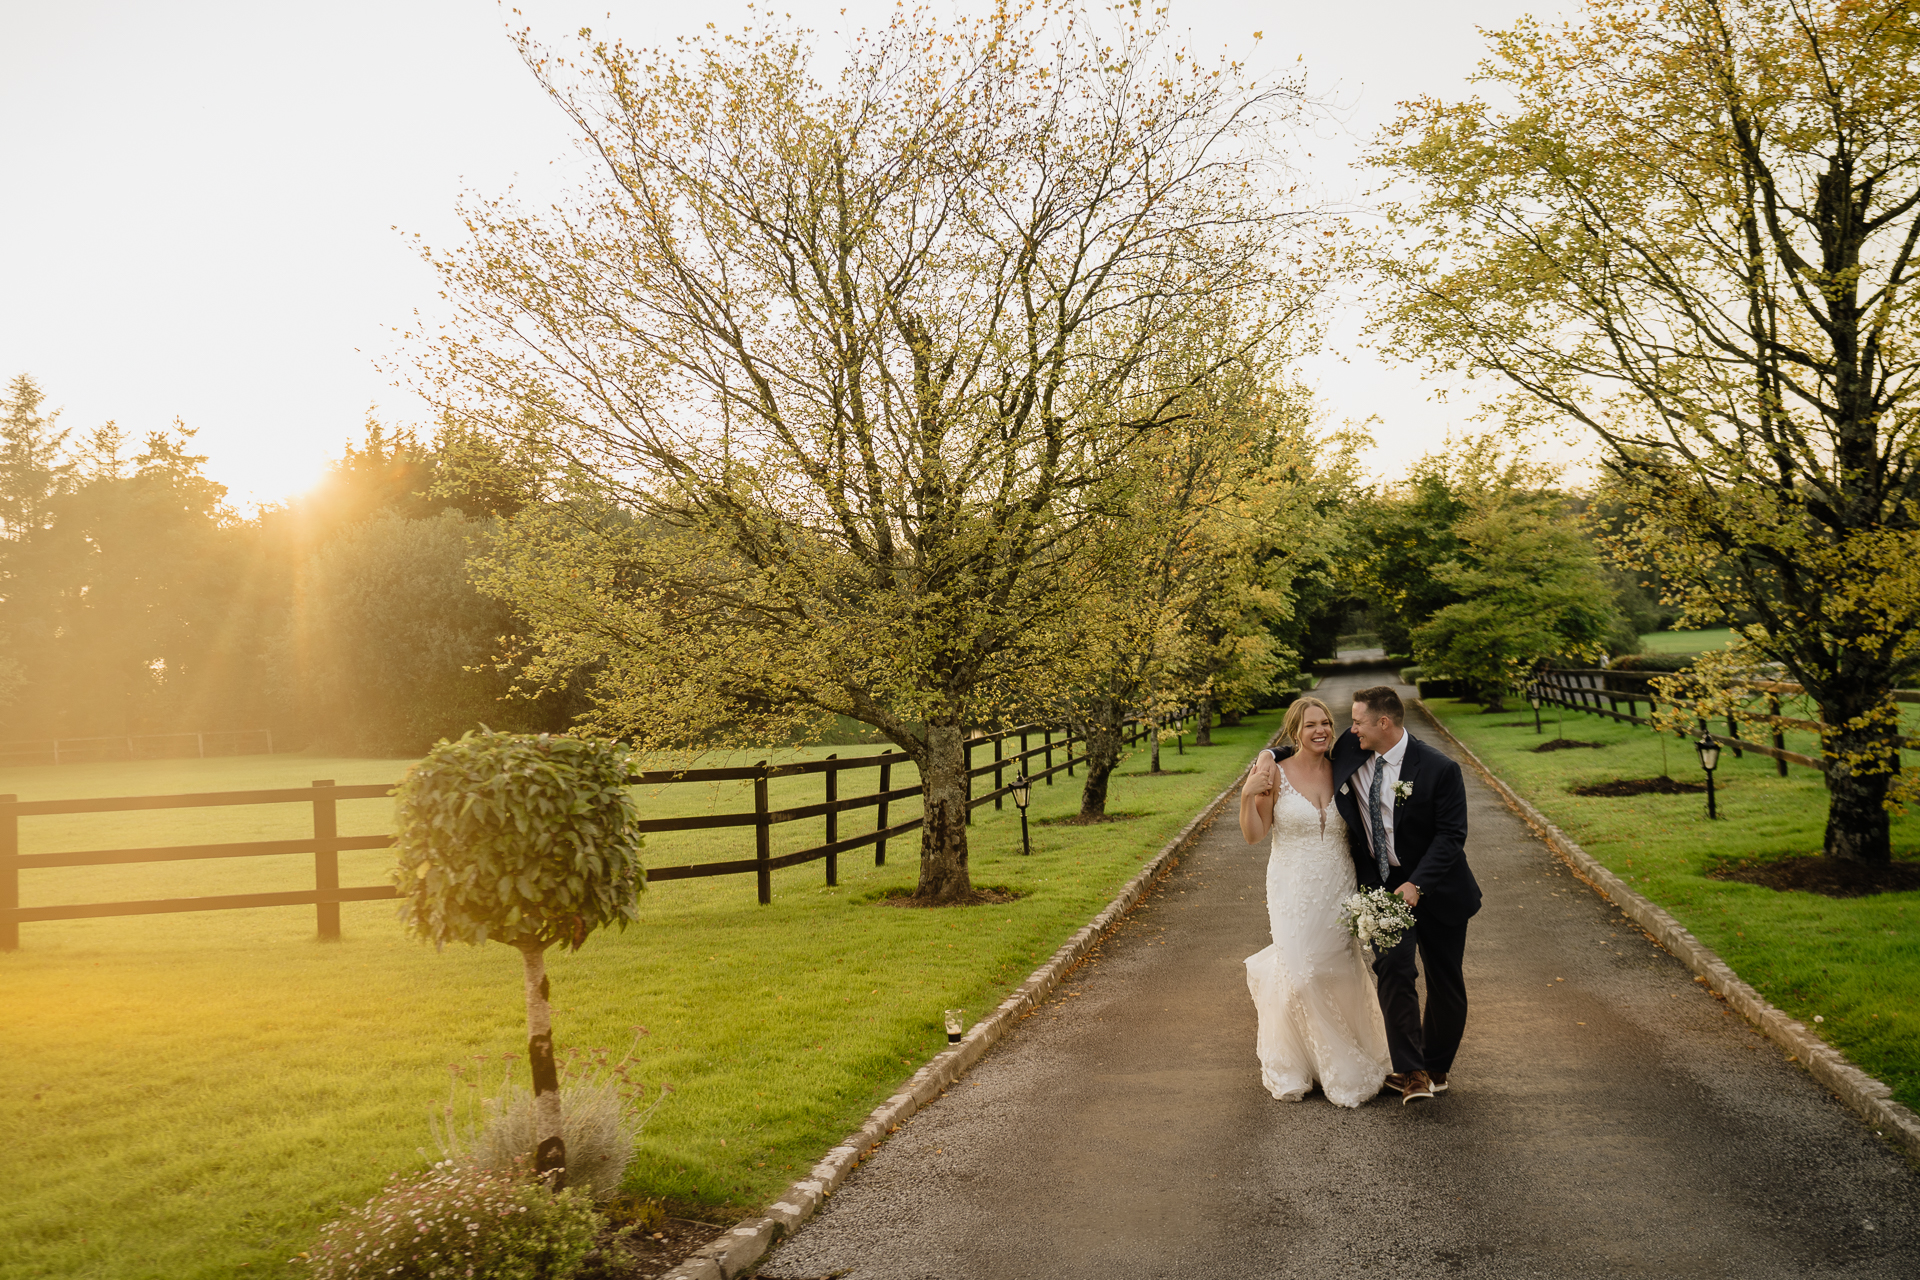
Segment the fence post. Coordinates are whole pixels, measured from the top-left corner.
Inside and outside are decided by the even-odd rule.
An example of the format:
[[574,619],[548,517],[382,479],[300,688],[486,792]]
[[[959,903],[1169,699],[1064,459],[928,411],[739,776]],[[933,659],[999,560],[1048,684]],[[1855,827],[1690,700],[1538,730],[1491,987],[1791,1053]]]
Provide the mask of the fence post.
[[[1784,731],[1775,723],[1772,738],[1772,744],[1776,750],[1785,751]],[[1781,713],[1781,703],[1778,694],[1770,694],[1769,699],[1769,709],[1772,716],[1779,717]],[[1784,777],[1788,776],[1789,769],[1788,762],[1776,756],[1775,761],[1779,776]]]
[[754,780],[757,895],[760,906],[771,903],[770,831],[767,762],[763,760],[755,765],[758,772]]
[[1743,758],[1742,752],[1737,743],[1739,733],[1736,719],[1732,711],[1728,712],[1727,718],[1729,737],[1732,741],[1728,744],[1736,759]]
[[1052,786],[1054,782],[1052,770],[1053,764],[1051,733],[1051,728],[1044,728],[1043,733],[1044,759],[1046,771],[1045,781],[1047,786]]
[[1066,771],[1069,778],[1074,777],[1074,756],[1073,747],[1076,737],[1070,728],[1067,733],[1066,764]]
[[6,919],[0,919],[0,950],[7,951],[17,950],[19,946],[19,925],[9,914],[19,907],[18,818],[14,807],[18,798],[16,794],[0,795],[0,912],[9,913]]
[[969,737],[963,745],[963,767],[965,786],[965,825],[972,826],[972,805],[973,791],[972,758],[975,740]]
[[[338,851],[330,846],[337,837],[337,800],[316,794],[313,801],[313,827],[316,846],[315,857],[315,882],[317,891],[323,893],[338,889]],[[315,905],[319,940],[340,940],[341,934],[339,902],[322,902]],[[317,790],[335,787],[334,780],[315,780],[311,785]]]
[[[882,751],[882,761],[879,767],[879,791],[882,798],[878,801],[876,819],[876,829],[884,831],[888,825],[888,802],[885,797],[890,789],[890,779],[891,761],[886,758],[891,755],[891,748]],[[883,835],[875,842],[875,867],[885,866],[886,846],[886,839]]]
[[1004,786],[1002,765],[1003,757],[1003,746],[1004,734],[997,734],[993,739],[995,768],[994,775],[994,788],[996,792],[994,802],[996,810],[1002,810],[1004,806],[1004,796],[998,794]]
[[[838,799],[837,788],[837,753],[827,756],[828,766],[825,775],[825,798],[830,806]],[[838,812],[830,808],[825,817],[826,842],[832,846],[838,839]],[[826,856],[826,885],[837,886],[837,851],[830,849]]]

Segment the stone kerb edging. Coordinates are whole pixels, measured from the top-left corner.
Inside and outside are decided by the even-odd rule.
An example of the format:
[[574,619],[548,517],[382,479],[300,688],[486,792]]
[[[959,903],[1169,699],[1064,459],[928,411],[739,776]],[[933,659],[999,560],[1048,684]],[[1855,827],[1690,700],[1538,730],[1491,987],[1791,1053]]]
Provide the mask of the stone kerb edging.
[[1495,774],[1418,699],[1411,701],[1434,727],[1577,874],[1703,979],[1705,984],[1776,1043],[1789,1050],[1811,1075],[1870,1123],[1882,1136],[1891,1137],[1915,1156],[1920,1156],[1920,1116],[1892,1099],[1890,1086],[1863,1071],[1768,1001],[1669,914],[1638,893],[1589,854]]
[[[901,1122],[935,1099],[969,1069],[1027,1013],[1045,1000],[1061,981],[1140,900],[1173,860],[1214,818],[1239,789],[1247,774],[1245,770],[1169,841],[1089,924],[1078,931],[987,1017],[980,1020],[960,1043],[934,1056],[895,1093],[872,1112],[861,1127],[828,1152],[805,1178],[792,1184],[764,1216],[746,1219],[669,1271],[660,1280],[733,1280],[761,1261],[777,1242],[796,1231]],[[1278,742],[1277,732],[1267,745]]]

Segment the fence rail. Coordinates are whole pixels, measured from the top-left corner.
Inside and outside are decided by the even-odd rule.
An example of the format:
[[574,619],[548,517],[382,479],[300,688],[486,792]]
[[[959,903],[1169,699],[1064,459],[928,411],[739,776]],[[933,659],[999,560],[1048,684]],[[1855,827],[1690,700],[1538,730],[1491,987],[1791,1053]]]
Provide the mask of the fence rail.
[[[1625,671],[1609,669],[1543,669],[1533,675],[1527,691],[1545,703],[1655,729],[1651,714],[1660,701],[1651,681],[1674,673]],[[1825,772],[1829,765],[1822,759],[1787,750],[1782,729],[1790,728],[1822,735],[1830,727],[1822,722],[1781,716],[1781,697],[1804,695],[1805,689],[1797,683],[1778,681],[1754,681],[1743,687],[1768,698],[1768,713],[1748,719],[1772,730],[1770,744],[1741,738],[1739,713],[1728,713],[1726,734],[1715,733],[1706,719],[1700,718],[1700,733],[1732,751],[1737,758],[1747,751],[1776,761],[1781,776],[1786,776],[1790,764]],[[1897,703],[1920,704],[1920,690],[1895,690],[1892,695]],[[1640,701],[1648,703],[1649,716],[1635,714]],[[1912,749],[1916,741],[1902,738],[1899,745]],[[1625,701],[1627,713],[1617,709]]]
[[[392,835],[339,836],[337,829],[338,802],[389,797],[394,784],[337,785],[329,779],[304,787],[186,794],[55,800],[25,800],[0,794],[0,950],[18,949],[20,924],[28,922],[313,904],[320,939],[340,937],[339,903],[397,898],[392,885],[340,886],[338,853],[391,847]],[[877,866],[885,865],[887,842],[922,827],[923,818],[888,823],[891,804],[923,795],[924,786],[892,787],[892,769],[908,759],[890,749],[874,755],[779,764],[645,771],[629,776],[631,786],[751,780],[755,804],[751,811],[641,819],[640,832],[655,833],[753,827],[754,857],[647,869],[648,882],[753,873],[760,904],[770,903],[772,871],[823,860],[827,885],[838,884],[838,855],[872,845]],[[35,869],[303,854],[313,855],[313,889],[45,906],[20,905],[20,872]],[[312,836],[291,839],[21,854],[18,820],[30,817],[291,803],[312,805]],[[1024,771],[1030,783],[1048,785],[1086,760],[1084,735],[1029,724],[965,743],[969,823],[973,809],[990,802],[999,809],[1015,787],[1008,775]],[[822,801],[773,809],[767,795],[772,779],[823,774]],[[776,856],[771,853],[773,826],[812,819],[823,820],[822,843]],[[1160,728],[1184,733],[1191,708],[1157,724],[1133,719],[1122,726],[1122,743],[1128,746]],[[875,830],[842,838],[838,831],[840,815],[875,808]],[[875,791],[841,797],[840,774],[877,769]],[[973,780],[990,776],[992,788],[976,796]],[[992,761],[975,765],[975,753],[991,747]]]
[[250,730],[196,731],[183,733],[0,741],[0,766],[102,762],[143,759],[178,758],[274,753],[272,730]]

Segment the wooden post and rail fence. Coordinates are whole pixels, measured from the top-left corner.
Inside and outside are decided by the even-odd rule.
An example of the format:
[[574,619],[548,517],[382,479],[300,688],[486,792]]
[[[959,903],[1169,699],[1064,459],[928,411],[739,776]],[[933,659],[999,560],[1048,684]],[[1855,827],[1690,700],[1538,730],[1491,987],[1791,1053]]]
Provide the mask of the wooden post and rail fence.
[[[339,882],[339,853],[391,847],[391,834],[340,836],[337,815],[339,802],[389,797],[395,784],[337,785],[329,779],[304,787],[175,795],[23,801],[17,795],[0,794],[0,950],[18,949],[20,924],[43,921],[313,904],[320,939],[340,938],[340,903],[397,898],[392,885],[342,886]],[[648,882],[752,873],[760,904],[771,903],[773,870],[824,860],[827,885],[838,884],[838,855],[872,845],[877,866],[884,866],[888,841],[920,828],[922,818],[889,824],[890,804],[922,795],[924,786],[892,787],[892,769],[908,759],[890,749],[877,755],[749,766],[646,771],[630,776],[630,786],[752,781],[752,811],[644,819],[635,824],[642,834],[750,827],[754,830],[753,857],[715,862],[648,868]],[[284,855],[312,855],[314,888],[287,891],[45,906],[21,905],[21,872],[39,869]],[[291,803],[311,806],[312,836],[293,839],[25,854],[20,851],[20,818]],[[1014,788],[1006,774],[1026,770],[1028,782],[1049,784],[1085,760],[1085,735],[1027,724],[1001,733],[970,738],[965,744],[969,823],[973,808],[991,802],[997,810]],[[772,779],[823,774],[823,801],[773,810],[768,797]],[[773,826],[816,818],[824,820],[824,841],[815,846],[776,856],[771,852]],[[1157,723],[1131,719],[1122,726],[1123,745],[1158,729],[1184,730],[1191,708]],[[844,838],[839,835],[840,815],[866,808],[876,809],[875,830]],[[877,769],[876,790],[852,797],[839,794],[841,773]],[[992,790],[975,796],[974,779],[992,776]],[[992,761],[975,765],[975,751],[990,745]],[[1004,749],[1017,739],[1018,752]]]
[[[1656,729],[1651,716],[1661,699],[1651,682],[1657,678],[1668,678],[1676,673],[1623,671],[1610,669],[1542,669],[1529,680],[1528,693],[1547,704]],[[1700,719],[1700,733],[1732,751],[1736,758],[1748,752],[1775,760],[1780,776],[1787,776],[1789,764],[1826,772],[1826,760],[1787,750],[1783,730],[1789,728],[1820,734],[1829,727],[1821,722],[1780,716],[1781,698],[1805,694],[1801,684],[1781,681],[1753,681],[1741,686],[1752,694],[1766,697],[1766,715],[1749,718],[1749,722],[1771,730],[1769,744],[1742,739],[1739,713],[1728,713],[1726,734],[1715,733],[1706,719]],[[1920,690],[1894,690],[1893,697],[1899,703],[1920,704]],[[1648,716],[1637,715],[1640,701],[1648,704]],[[1628,711],[1618,710],[1623,702]]]

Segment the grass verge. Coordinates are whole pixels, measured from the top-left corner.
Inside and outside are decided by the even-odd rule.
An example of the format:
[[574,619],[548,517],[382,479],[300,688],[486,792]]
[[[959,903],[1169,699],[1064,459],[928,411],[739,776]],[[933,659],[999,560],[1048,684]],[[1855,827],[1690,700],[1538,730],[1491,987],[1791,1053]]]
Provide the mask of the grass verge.
[[[1775,1005],[1804,1022],[1862,1069],[1886,1082],[1905,1106],[1920,1106],[1920,891],[1840,899],[1713,879],[1709,873],[1723,867],[1820,853],[1827,806],[1822,777],[1800,767],[1779,778],[1772,760],[1723,752],[1716,775],[1720,821],[1707,821],[1704,795],[1576,796],[1570,786],[1663,775],[1696,783],[1703,778],[1690,744],[1640,728],[1568,711],[1558,725],[1548,712],[1544,734],[1600,743],[1600,749],[1537,753],[1531,711],[1486,714],[1473,704],[1435,699],[1426,705],[1494,771],[1610,870],[1674,916]],[[1920,816],[1894,819],[1895,858],[1920,861]]]
[[[388,903],[344,904],[342,943],[314,942],[311,907],[24,925],[21,951],[0,956],[0,1013],[12,1035],[8,1089],[0,1097],[0,1179],[15,1191],[0,1201],[0,1276],[132,1280],[299,1274],[290,1262],[341,1204],[366,1200],[390,1171],[418,1167],[433,1155],[427,1113],[523,1057],[519,955],[501,946],[435,952],[402,936]],[[1020,893],[1011,903],[941,911],[888,910],[879,900],[917,878],[917,837],[895,843],[883,868],[866,852],[842,857],[840,886],[826,888],[819,863],[775,873],[773,905],[756,906],[751,876],[659,883],[645,895],[639,927],[593,937],[579,953],[549,959],[560,1044],[624,1048],[640,1023],[642,1077],[675,1087],[644,1133],[627,1185],[725,1221],[769,1200],[944,1044],[943,1008],[984,1015],[1089,918],[1203,804],[1227,784],[1278,724],[1277,712],[1216,733],[1217,747],[1162,751],[1164,766],[1196,771],[1140,777],[1142,751],[1120,767],[1109,802],[1134,820],[1086,827],[1035,824],[1032,857],[1022,857],[1017,811],[978,810],[971,837],[973,879]],[[0,789],[35,798],[394,779],[405,762],[248,757],[4,771]],[[23,822],[24,851],[249,838],[263,829],[301,831],[298,806]],[[208,890],[193,876],[274,888],[303,880],[298,859],[246,859],[172,866],[71,869],[69,881],[29,878],[27,903]],[[1033,818],[1064,817],[1078,806],[1078,782],[1034,788]],[[378,802],[342,816],[342,830],[381,830]],[[646,855],[655,865],[708,854],[660,841]],[[342,873],[344,883],[377,883],[385,856]],[[736,805],[717,793],[644,802]],[[795,847],[819,834],[794,823],[784,837]]]

